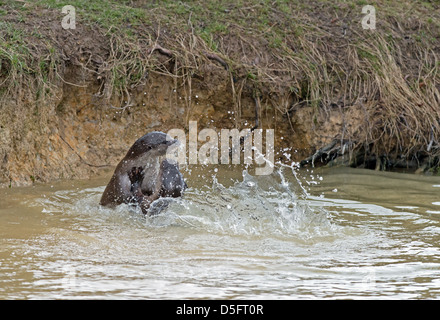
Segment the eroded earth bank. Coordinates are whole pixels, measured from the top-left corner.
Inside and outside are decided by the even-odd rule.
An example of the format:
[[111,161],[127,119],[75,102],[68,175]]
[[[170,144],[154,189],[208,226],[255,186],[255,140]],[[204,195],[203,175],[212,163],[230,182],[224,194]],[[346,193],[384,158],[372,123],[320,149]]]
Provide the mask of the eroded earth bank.
[[215,130],[252,128],[275,129],[275,160],[287,162],[297,161],[304,165],[345,165],[382,170],[405,170],[438,174],[440,119],[440,8],[438,3],[426,1],[397,2],[392,4],[375,1],[376,24],[374,29],[363,29],[364,5],[349,1],[314,1],[304,4],[298,1],[211,1],[203,2],[95,1],[91,3],[71,0],[76,16],[75,28],[64,28],[62,22],[66,15],[57,1],[1,1],[0,20],[0,185],[10,187],[57,180],[87,178],[114,167],[137,138],[150,131],[178,128],[188,131],[189,121],[197,121],[199,131],[207,127]]

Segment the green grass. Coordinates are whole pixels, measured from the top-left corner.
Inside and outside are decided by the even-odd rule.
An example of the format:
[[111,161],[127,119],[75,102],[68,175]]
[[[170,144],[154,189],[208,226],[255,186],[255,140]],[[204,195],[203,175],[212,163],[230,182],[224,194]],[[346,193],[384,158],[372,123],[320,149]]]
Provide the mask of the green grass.
[[[35,90],[42,97],[53,82],[57,69],[62,63],[60,56],[61,48],[48,31],[32,27],[30,20],[42,9],[47,9],[53,13],[52,17],[62,19],[61,8],[68,3],[76,8],[77,25],[93,31],[112,42],[107,78],[116,94],[125,95],[128,89],[142,82],[147,71],[170,75],[184,82],[197,72],[202,57],[206,51],[211,51],[224,59],[230,66],[229,71],[239,85],[260,91],[270,97],[273,92],[289,95],[290,104],[305,100],[317,110],[340,98],[332,95],[335,90],[346,92],[348,103],[356,103],[355,97],[376,97],[379,93],[388,98],[387,105],[389,115],[383,115],[383,123],[395,123],[392,117],[407,111],[421,121],[413,123],[421,132],[407,134],[421,146],[425,128],[434,127],[440,140],[440,126],[434,118],[427,119],[420,110],[410,112],[414,105],[428,107],[436,103],[436,85],[440,85],[438,55],[432,48],[438,48],[440,36],[440,22],[439,5],[437,1],[411,0],[396,1],[388,0],[317,0],[310,2],[295,0],[189,0],[185,1],[87,0],[42,0],[30,1],[0,0],[0,91],[4,96],[14,87],[34,78],[41,88]],[[366,31],[361,29],[362,7],[368,4],[376,6],[377,31]],[[174,53],[174,70],[167,69],[170,59],[146,54],[156,42]],[[292,105],[274,104],[284,116]],[[257,62],[259,57],[267,58],[267,64]],[[409,75],[414,77],[407,83],[401,79]],[[420,88],[421,77],[429,88]],[[344,38],[341,30],[345,26],[349,31]],[[349,56],[350,49],[355,53]],[[407,60],[414,63],[406,65]]]
[[2,30],[0,40],[0,59],[2,66],[2,71],[6,73],[6,77],[10,77],[11,82],[15,82],[17,76],[21,73],[32,73],[32,68],[28,65],[29,61],[30,52],[25,40],[25,33],[20,29],[15,27],[13,24],[5,22],[0,22],[0,30]]

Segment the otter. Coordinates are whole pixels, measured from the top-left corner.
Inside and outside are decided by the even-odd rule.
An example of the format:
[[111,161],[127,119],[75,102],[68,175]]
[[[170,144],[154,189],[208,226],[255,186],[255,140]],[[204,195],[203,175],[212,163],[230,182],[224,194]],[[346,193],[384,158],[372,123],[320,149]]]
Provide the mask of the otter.
[[113,175],[105,189],[101,198],[100,205],[108,207],[114,207],[123,203],[130,204],[139,205],[142,211],[146,215],[150,215],[149,209],[152,202],[162,197],[181,197],[187,186],[176,162],[166,159],[167,148],[178,145],[178,140],[170,139],[164,132],[154,131],[147,134],[137,140],[130,148],[125,156],[118,164]]

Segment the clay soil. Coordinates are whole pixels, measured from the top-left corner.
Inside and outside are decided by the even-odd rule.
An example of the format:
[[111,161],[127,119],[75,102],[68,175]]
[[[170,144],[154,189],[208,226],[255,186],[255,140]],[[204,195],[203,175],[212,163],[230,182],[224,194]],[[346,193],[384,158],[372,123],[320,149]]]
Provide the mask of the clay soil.
[[[305,5],[292,1],[222,3],[214,1],[188,3],[136,1],[109,2],[102,11],[77,6],[76,29],[63,29],[61,5],[46,1],[0,1],[0,95],[0,185],[12,187],[62,179],[83,179],[92,177],[106,170],[111,171],[136,139],[148,132],[156,130],[166,132],[172,128],[188,129],[188,121],[198,121],[198,129],[251,128],[258,122],[259,128],[275,130],[275,148],[277,160],[289,163],[317,155],[316,165],[329,163],[381,169],[410,168],[437,173],[440,124],[440,65],[437,59],[440,51],[440,8],[437,2],[422,1],[411,11],[405,5],[397,11],[386,7],[385,1],[375,2],[379,14],[376,33],[361,28],[363,1],[315,2]],[[107,16],[122,10],[126,13],[117,19]],[[333,142],[333,148],[318,152]]]

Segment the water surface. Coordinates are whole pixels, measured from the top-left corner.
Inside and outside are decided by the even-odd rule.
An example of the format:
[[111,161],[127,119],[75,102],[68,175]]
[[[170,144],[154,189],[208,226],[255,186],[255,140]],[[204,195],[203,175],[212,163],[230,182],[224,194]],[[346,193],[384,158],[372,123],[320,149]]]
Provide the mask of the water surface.
[[145,218],[138,209],[122,205],[115,209],[101,208],[98,203],[109,176],[88,181],[78,181],[0,190],[0,299],[133,299],[310,299],[314,298],[345,299],[434,299],[440,297],[440,178],[398,173],[387,173],[355,169],[294,170],[288,167],[277,170],[270,176],[255,177],[236,167],[220,166],[214,170],[192,168],[184,173],[190,187],[183,198],[170,201],[167,209],[154,217]]

